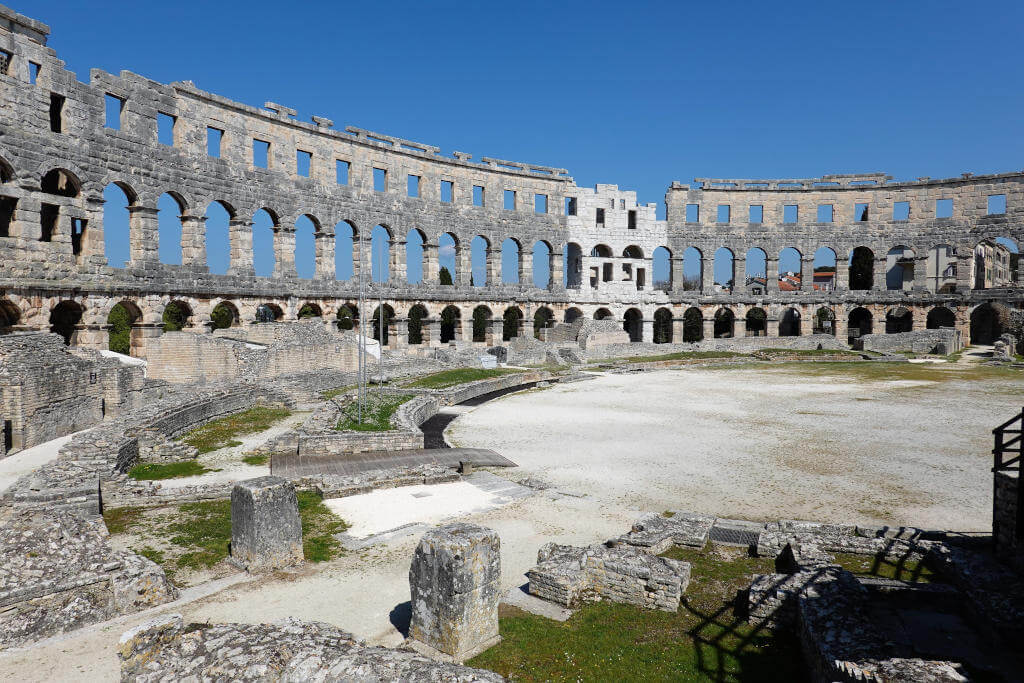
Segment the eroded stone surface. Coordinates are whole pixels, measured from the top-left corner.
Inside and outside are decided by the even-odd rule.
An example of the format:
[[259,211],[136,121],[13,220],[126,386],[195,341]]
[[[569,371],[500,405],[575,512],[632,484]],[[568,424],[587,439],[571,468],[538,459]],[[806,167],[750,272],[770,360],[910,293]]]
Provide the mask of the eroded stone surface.
[[715,522],[716,517],[680,511],[672,511],[671,517],[656,513],[650,513],[642,517],[634,523],[631,531],[620,538],[621,541],[630,545],[641,547],[654,554],[662,553],[674,545],[682,545],[701,548],[706,544],[711,529]]
[[231,497],[232,536],[231,545],[231,560],[251,572],[268,571],[303,563],[302,529],[294,483],[278,477],[266,476],[240,482],[234,486]]

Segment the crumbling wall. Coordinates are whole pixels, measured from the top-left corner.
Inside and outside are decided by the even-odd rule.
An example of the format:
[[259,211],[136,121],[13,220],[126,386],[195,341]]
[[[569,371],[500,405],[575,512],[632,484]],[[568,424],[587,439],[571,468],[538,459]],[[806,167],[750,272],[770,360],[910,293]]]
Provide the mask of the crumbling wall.
[[940,329],[920,330],[898,333],[870,334],[859,337],[859,344],[864,351],[872,351],[889,352],[910,351],[916,353],[936,353],[949,354],[957,352],[963,348],[962,336],[955,328],[938,328]]

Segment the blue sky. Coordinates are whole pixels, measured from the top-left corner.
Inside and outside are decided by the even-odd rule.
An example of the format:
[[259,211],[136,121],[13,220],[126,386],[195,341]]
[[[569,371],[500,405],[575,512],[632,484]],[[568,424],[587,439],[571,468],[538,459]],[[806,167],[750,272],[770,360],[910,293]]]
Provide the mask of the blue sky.
[[806,177],[829,173],[884,171],[898,178],[1006,171],[1022,168],[1024,99],[1018,48],[1024,3],[888,2],[691,3],[519,2],[514,4],[438,2],[347,3],[307,2],[292,6],[266,2],[85,3],[55,0],[13,6],[52,25],[51,47],[85,80],[90,66],[116,72],[126,68],[159,81],[194,80],[199,87],[256,106],[269,99],[297,109],[304,120],[312,114],[328,116],[340,127],[350,124],[469,153],[569,168],[579,184],[612,183],[637,191],[640,201],[662,203],[667,185],[695,177]]

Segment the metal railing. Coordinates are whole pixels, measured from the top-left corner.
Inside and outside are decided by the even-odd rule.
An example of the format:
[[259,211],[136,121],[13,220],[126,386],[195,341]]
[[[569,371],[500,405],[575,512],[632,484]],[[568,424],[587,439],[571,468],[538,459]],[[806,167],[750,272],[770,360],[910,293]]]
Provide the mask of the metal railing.
[[1024,456],[1024,409],[1019,413],[1006,422],[993,429],[994,441],[993,455],[994,461],[992,472],[1009,471],[1016,471],[1018,475],[1015,536],[1019,540],[1024,539],[1024,488],[1019,480],[1021,469],[1022,456]]

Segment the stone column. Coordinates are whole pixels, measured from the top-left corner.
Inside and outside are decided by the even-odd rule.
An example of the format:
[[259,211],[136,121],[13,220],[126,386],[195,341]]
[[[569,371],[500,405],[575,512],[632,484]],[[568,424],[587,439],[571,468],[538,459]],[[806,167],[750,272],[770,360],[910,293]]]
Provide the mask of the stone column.
[[674,317],[672,320],[672,339],[673,343],[683,343],[684,339],[684,319],[681,317]]
[[887,254],[880,257],[876,256],[873,271],[873,289],[877,291],[887,291],[887,285],[886,269],[887,261]]
[[314,277],[318,279],[329,280],[336,279],[335,257],[336,243],[334,234],[321,231],[314,233],[315,247],[315,272]]
[[746,292],[746,260],[745,255],[741,257],[734,257],[734,281],[733,292]]
[[836,262],[836,276],[834,282],[835,291],[849,291],[849,268],[848,257],[839,257]]
[[552,247],[549,257],[549,265],[550,279],[548,289],[555,291],[562,291],[565,289],[564,282],[564,254],[560,251],[556,252]]
[[180,219],[182,228],[181,240],[182,258],[182,265],[187,266],[191,269],[196,270],[208,271],[206,248],[206,216],[181,215]]
[[972,285],[972,281],[974,261],[973,256],[973,249],[969,247],[957,246],[955,259],[956,265],[956,292],[970,292]]
[[779,337],[779,320],[778,316],[768,312],[766,312],[765,331],[766,336],[775,338]]
[[646,343],[654,343],[654,319],[642,319],[642,341]]
[[407,274],[407,255],[406,248],[408,243],[404,240],[392,242],[389,269],[389,282],[400,286],[406,284],[408,279]]
[[129,217],[129,245],[130,265],[134,267],[142,267],[158,263],[158,208],[134,205],[128,207]]
[[[923,292],[927,291],[927,275],[928,255],[927,251],[922,255],[916,253],[914,264],[912,290],[916,292]],[[913,329],[923,329],[923,324],[921,328],[916,327]]]
[[252,221],[240,218],[234,218],[229,221],[230,257],[230,265],[228,273],[236,276],[249,277],[254,277],[252,231]]
[[[82,248],[83,261],[96,266],[102,266],[106,265],[103,219],[103,206],[106,202],[101,195],[95,196],[87,196],[85,200],[89,218],[86,228]],[[22,228],[20,233],[23,239],[27,239],[26,227],[22,221]],[[18,204],[19,211],[16,211],[16,217],[24,205],[25,199],[21,199]],[[38,215],[36,225],[38,231]]]
[[408,319],[395,317],[392,322],[392,330],[389,330],[389,347],[403,350],[408,347]]
[[684,258],[673,256],[670,260],[671,288],[673,292],[682,292],[684,285]]
[[465,287],[470,287],[472,272],[472,266],[471,249],[468,243],[464,244],[460,242],[456,247],[455,260],[456,273],[453,282],[456,286]]
[[132,325],[130,332],[130,355],[145,360],[149,343],[163,334],[163,323],[144,323],[140,322]]
[[801,261],[801,291],[812,291],[813,289],[814,265],[813,267],[814,259],[813,257],[802,256]]
[[703,335],[703,339],[714,339],[714,314],[712,313],[709,317],[705,317],[702,322],[703,327],[702,331]]
[[486,265],[486,287],[496,287],[501,285],[502,250],[499,248],[488,248],[485,253]]
[[520,252],[518,278],[519,278],[519,285],[522,287],[534,288],[533,273],[533,256],[532,252],[521,248]]
[[504,321],[503,317],[499,316],[488,321],[485,338],[485,343],[489,346],[500,346],[503,342]]
[[431,318],[424,318],[421,322],[421,328],[423,331],[423,345],[433,347],[437,347],[441,346],[440,337],[440,318],[429,317]]
[[766,288],[768,293],[773,293],[779,291],[778,257],[766,256]]
[[279,278],[293,278],[297,277],[295,266],[295,228],[291,226],[274,226],[273,233],[273,238],[275,257],[275,265],[272,277]]
[[292,483],[280,477],[266,476],[235,483],[231,496],[231,562],[251,572],[270,571],[303,563],[302,529],[295,489]]
[[422,258],[423,264],[422,283],[429,285],[437,285],[439,281],[439,272],[438,245],[424,242],[422,246]]
[[429,654],[441,653],[460,663],[500,642],[498,627],[498,605],[501,593],[500,541],[496,531],[466,523],[454,523],[426,532],[417,547],[409,571],[412,612],[409,630],[409,643],[413,648]]
[[799,327],[801,336],[805,336],[813,334],[815,312],[809,312],[806,310],[800,310],[800,320]]
[[734,321],[734,337],[739,338],[746,337],[746,320],[745,316],[737,315]]
[[700,263],[700,271],[698,276],[699,284],[698,292],[707,293],[713,288],[713,261],[710,261],[702,255]]
[[843,343],[847,343],[848,339],[848,318],[845,312],[837,309],[836,318],[834,322],[834,327],[837,340]]
[[361,261],[362,261],[360,252],[361,250],[361,242],[359,236],[354,234],[352,244],[352,266],[353,268],[351,282],[358,282],[360,275]]

